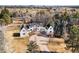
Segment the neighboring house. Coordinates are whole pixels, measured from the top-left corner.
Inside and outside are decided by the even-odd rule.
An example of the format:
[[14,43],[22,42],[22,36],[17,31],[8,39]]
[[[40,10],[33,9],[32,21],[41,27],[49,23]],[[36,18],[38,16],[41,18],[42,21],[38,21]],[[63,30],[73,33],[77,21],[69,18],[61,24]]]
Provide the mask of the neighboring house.
[[53,37],[54,31],[54,30],[52,26],[50,26],[47,31],[47,35],[52,35]]

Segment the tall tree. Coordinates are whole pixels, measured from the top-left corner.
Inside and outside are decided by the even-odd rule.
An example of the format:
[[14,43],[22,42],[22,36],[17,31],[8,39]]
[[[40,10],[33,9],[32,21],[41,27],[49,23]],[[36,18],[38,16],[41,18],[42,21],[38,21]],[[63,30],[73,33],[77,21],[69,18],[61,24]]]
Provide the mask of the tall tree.
[[58,15],[60,14],[56,14],[55,17],[54,26],[54,30],[55,36],[62,36],[63,34],[64,22],[63,17],[61,16]]

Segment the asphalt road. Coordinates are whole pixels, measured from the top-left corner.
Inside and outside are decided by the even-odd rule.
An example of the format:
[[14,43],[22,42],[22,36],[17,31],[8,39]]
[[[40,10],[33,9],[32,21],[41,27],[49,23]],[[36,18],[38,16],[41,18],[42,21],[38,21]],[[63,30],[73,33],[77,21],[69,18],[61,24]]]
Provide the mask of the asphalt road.
[[4,38],[3,29],[0,25],[0,53],[4,53]]

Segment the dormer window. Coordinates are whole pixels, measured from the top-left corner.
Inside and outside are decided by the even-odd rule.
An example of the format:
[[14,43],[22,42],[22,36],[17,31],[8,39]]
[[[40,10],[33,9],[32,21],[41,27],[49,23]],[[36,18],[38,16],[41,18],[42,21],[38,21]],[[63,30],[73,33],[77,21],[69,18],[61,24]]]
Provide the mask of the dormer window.
[[22,31],[25,32],[25,30]]
[[51,30],[50,33],[52,32]]

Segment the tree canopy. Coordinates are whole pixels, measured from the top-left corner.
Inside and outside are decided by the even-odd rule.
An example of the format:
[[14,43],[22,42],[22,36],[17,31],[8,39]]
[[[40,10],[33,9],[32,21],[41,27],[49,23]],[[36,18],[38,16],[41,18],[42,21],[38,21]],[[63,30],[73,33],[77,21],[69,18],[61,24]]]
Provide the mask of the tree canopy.
[[11,17],[9,16],[11,16],[9,10],[6,8],[2,9],[2,10],[0,14],[0,20],[1,18],[0,22],[2,22],[6,24],[10,24],[12,21]]

